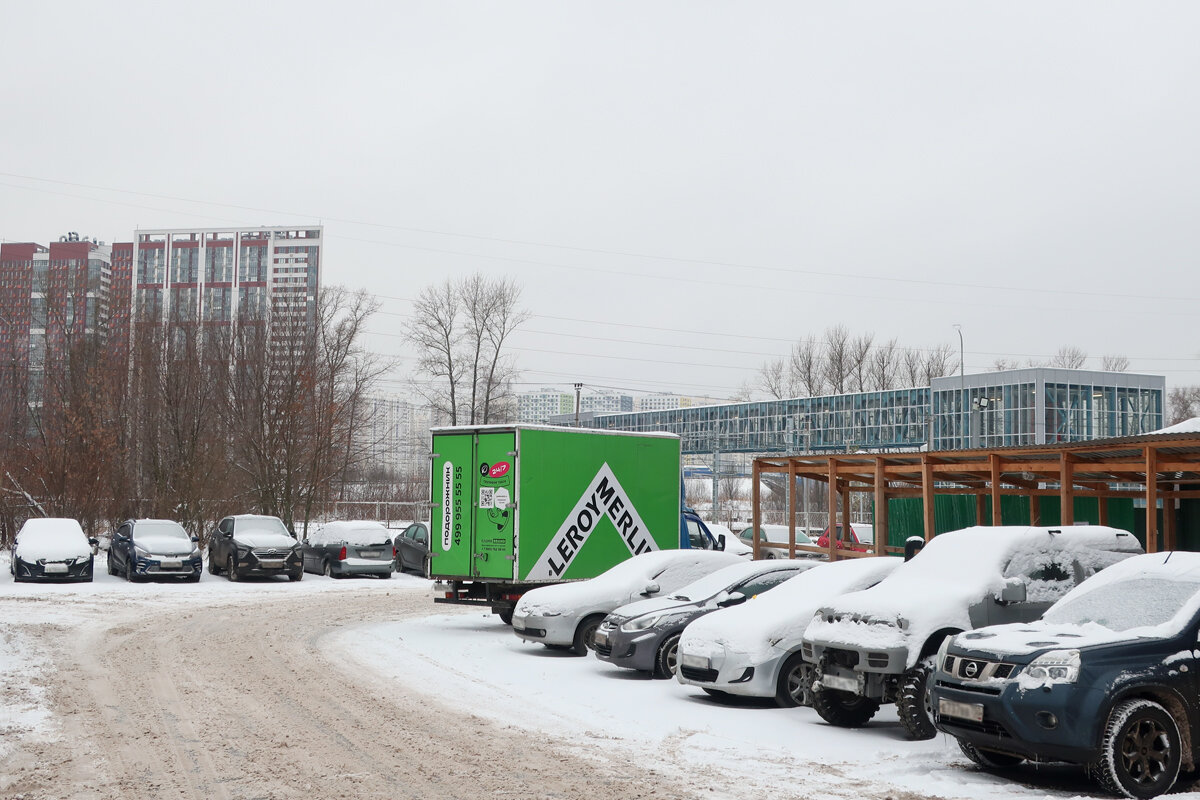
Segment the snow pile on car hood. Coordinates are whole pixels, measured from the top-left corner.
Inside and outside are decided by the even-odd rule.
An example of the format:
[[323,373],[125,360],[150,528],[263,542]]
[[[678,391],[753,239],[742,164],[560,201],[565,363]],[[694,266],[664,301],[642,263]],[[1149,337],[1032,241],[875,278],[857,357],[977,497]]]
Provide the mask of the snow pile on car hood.
[[877,583],[895,570],[903,562],[897,558],[857,558],[828,563],[811,561],[812,567],[751,601],[715,612],[693,622],[684,631],[680,646],[682,652],[712,656],[725,651],[746,654],[759,663],[769,657],[774,646],[787,651],[795,647],[818,607],[839,595],[864,589]]
[[309,537],[310,544],[321,544],[341,542],[358,547],[376,545],[391,545],[390,531],[377,521],[337,521],[324,524],[318,532]]
[[688,549],[656,551],[633,557],[588,580],[543,587],[527,592],[516,605],[515,613],[524,616],[532,614],[559,613],[571,611],[609,611],[629,601],[632,596],[642,592],[651,581],[659,584],[659,596],[669,595],[685,585],[724,566],[741,562],[740,557],[730,553]]
[[[1101,526],[1084,526],[1060,528],[1032,527],[985,527],[979,526],[938,535],[916,556],[875,587],[843,596],[819,611],[804,633],[804,638],[822,645],[847,645],[874,649],[908,648],[908,667],[914,664],[928,636],[944,628],[971,630],[970,607],[999,592],[1006,584],[1005,569],[1018,551],[1023,558],[1057,563],[1072,558],[1110,563],[1112,551],[1140,547],[1129,533]],[[1037,600],[1035,585],[1028,599]]]
[[177,523],[167,520],[141,520],[134,525],[133,540],[135,544],[153,555],[188,555],[197,548],[184,528]]
[[34,518],[26,521],[18,533],[15,554],[19,558],[30,563],[39,559],[56,560],[83,557],[91,554],[91,547],[78,521],[64,518]]
[[958,635],[957,645],[986,651],[997,656],[1032,653],[1054,649],[1074,649],[1142,638],[1168,638],[1179,634],[1200,610],[1200,553],[1176,552],[1135,556],[1111,567],[1084,582],[1066,595],[1047,611],[1041,621],[994,626]]

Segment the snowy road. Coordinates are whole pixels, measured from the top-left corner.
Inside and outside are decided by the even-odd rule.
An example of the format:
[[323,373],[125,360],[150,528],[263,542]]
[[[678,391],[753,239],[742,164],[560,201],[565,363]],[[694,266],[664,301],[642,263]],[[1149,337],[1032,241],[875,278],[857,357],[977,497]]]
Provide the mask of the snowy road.
[[305,581],[231,583],[206,575],[199,585],[131,585],[101,574],[92,585],[48,586],[14,585],[0,560],[0,797],[27,800],[54,798],[444,798],[491,797],[632,798],[941,798],[1074,797],[1096,792],[1076,768],[1022,768],[1015,782],[971,768],[951,741],[907,742],[887,709],[868,730],[846,731],[824,725],[810,709],[777,709],[765,704],[721,704],[673,682],[643,679],[590,658],[574,658],[518,641],[496,618],[473,609],[449,611],[432,603],[428,582],[406,577],[341,581],[307,575]]

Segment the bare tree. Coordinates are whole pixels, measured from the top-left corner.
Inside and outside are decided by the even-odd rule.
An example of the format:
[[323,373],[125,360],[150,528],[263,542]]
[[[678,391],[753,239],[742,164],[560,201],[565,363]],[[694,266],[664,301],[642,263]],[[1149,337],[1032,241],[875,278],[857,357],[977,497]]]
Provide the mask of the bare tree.
[[865,333],[854,337],[850,340],[848,348],[849,359],[850,385],[855,391],[862,392],[867,390],[870,360],[874,341],[874,333]]
[[916,387],[922,385],[925,368],[925,360],[920,350],[906,347],[899,365],[899,377],[905,387]]
[[993,371],[1006,371],[1018,369],[1020,368],[1020,364],[1016,360],[1008,359],[1002,357],[996,359],[993,363],[992,367]]
[[819,396],[825,393],[825,383],[823,361],[819,344],[811,339],[800,341],[793,345],[789,359],[789,371],[792,381],[809,397]]
[[961,366],[950,345],[944,343],[928,351],[923,359],[921,377],[924,385],[930,385],[933,379],[953,374]]
[[853,367],[849,330],[845,326],[839,325],[828,328],[825,332],[823,354],[825,380],[831,392],[837,394],[846,393]]
[[1200,386],[1193,385],[1173,388],[1169,393],[1167,402],[1168,410],[1168,425],[1173,425],[1200,416]]
[[1124,372],[1128,370],[1130,363],[1128,357],[1121,355],[1105,355],[1102,359],[1102,369],[1106,371],[1117,372]]
[[1079,348],[1074,346],[1063,346],[1050,358],[1049,363],[1050,367],[1077,369],[1083,368],[1087,360],[1087,356],[1086,352]]
[[448,420],[451,425],[497,422],[513,412],[511,386],[515,371],[513,361],[504,348],[511,333],[530,316],[518,307],[520,287],[509,279],[492,279],[476,274],[458,283],[451,280],[423,289],[414,306],[414,316],[406,326],[406,332],[419,353],[417,371],[432,379],[431,383],[419,390],[437,414]]
[[784,359],[780,358],[763,363],[759,369],[758,384],[772,399],[785,399],[788,395],[787,388],[789,383],[787,370]]
[[895,388],[895,381],[898,368],[898,341],[894,338],[880,345],[876,345],[870,354],[868,368],[868,389],[875,390],[886,390]]

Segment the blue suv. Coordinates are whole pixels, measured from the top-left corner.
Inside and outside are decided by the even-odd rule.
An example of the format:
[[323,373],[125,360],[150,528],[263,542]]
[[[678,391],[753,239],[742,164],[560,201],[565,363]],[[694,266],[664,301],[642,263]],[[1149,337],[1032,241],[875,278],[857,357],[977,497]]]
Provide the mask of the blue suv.
[[930,702],[938,729],[956,737],[964,754],[983,768],[998,770],[1026,761],[1076,763],[1086,767],[1090,776],[1108,792],[1129,797],[1150,798],[1171,790],[1183,773],[1191,780],[1200,758],[1200,553],[1173,552],[1135,556],[1089,578],[1053,605],[1038,622],[986,627],[945,640],[937,656]]

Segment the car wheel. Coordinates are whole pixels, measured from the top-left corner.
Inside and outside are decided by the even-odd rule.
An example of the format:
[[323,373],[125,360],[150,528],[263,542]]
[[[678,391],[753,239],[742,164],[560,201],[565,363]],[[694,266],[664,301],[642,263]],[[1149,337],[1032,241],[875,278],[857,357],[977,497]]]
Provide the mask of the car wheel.
[[110,576],[116,576],[117,573],[114,564],[111,554],[106,558],[107,572]]
[[502,622],[506,625],[511,625],[515,608],[509,608],[497,612]]
[[671,678],[675,676],[678,662],[678,651],[681,634],[677,633],[667,637],[657,651],[655,663],[655,677],[664,678]]
[[963,739],[959,739],[958,743],[961,750],[966,757],[976,764],[986,769],[993,770],[1011,768],[1021,764],[1025,759],[1019,756],[985,749],[981,749]]
[[901,723],[912,740],[925,740],[934,738],[936,731],[933,723],[932,702],[928,684],[933,671],[935,657],[929,655],[901,676],[896,703]]
[[213,575],[220,575],[220,569],[216,559],[210,552],[207,566],[208,572]]
[[775,698],[777,705],[782,708],[812,705],[812,694],[811,689],[813,678],[813,671],[811,666],[804,662],[801,653],[797,652],[787,658],[781,668],[777,683]]
[[604,615],[596,614],[585,618],[577,627],[571,649],[579,656],[587,655],[588,651],[594,649],[593,639],[595,633],[602,621]]
[[324,576],[331,578],[336,577],[332,570],[331,562],[327,558],[323,563],[323,567],[322,571]]
[[241,576],[238,574],[233,556],[232,554],[227,557],[226,564],[226,569],[228,580],[235,582],[239,581]]
[[303,579],[304,573],[302,567],[294,572],[288,573],[289,581],[299,581]]
[[772,549],[767,549],[764,558],[766,560],[774,560],[778,558],[776,551]]
[[1103,735],[1100,759],[1089,767],[1089,771],[1106,791],[1132,798],[1149,798],[1167,792],[1175,782],[1181,767],[1181,737],[1175,720],[1162,705],[1146,699],[1133,699],[1120,703],[1111,713]]

